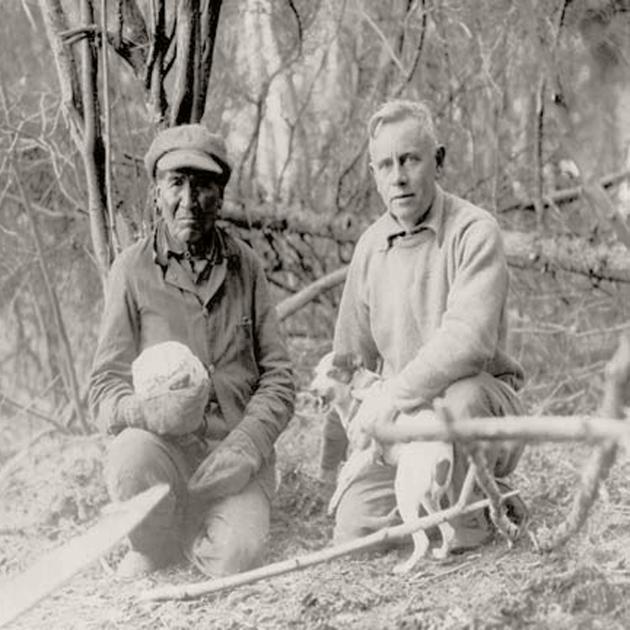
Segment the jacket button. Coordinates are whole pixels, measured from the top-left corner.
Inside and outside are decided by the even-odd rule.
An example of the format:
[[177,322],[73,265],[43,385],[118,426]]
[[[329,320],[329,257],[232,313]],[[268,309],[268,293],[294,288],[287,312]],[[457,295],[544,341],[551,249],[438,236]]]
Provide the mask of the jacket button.
[[209,364],[208,367],[208,371],[211,376],[215,371],[215,367],[214,364]]

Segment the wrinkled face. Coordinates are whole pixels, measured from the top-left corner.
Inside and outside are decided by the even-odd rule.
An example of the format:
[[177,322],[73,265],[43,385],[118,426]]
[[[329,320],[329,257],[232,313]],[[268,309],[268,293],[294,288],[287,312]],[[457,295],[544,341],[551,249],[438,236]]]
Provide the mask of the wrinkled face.
[[405,229],[412,229],[424,215],[433,202],[436,187],[435,183],[438,165],[436,147],[433,141],[422,129],[419,121],[413,118],[406,118],[399,120],[384,122],[371,142],[370,149],[371,167],[379,193],[389,211],[401,224]]
[[185,247],[200,243],[211,233],[222,204],[224,186],[217,181],[216,174],[206,171],[185,168],[165,171],[158,171],[156,185],[156,201],[172,237]]

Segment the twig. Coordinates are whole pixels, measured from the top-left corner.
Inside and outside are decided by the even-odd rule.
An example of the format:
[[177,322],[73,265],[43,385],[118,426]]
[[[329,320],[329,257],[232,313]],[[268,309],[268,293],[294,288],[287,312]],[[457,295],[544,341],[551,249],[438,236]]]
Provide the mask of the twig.
[[67,432],[67,428],[49,416],[31,407],[31,405],[24,405],[8,397],[0,392],[0,406],[6,404],[24,413],[26,413],[38,419],[46,422],[52,425],[58,430],[62,432]]
[[[600,484],[605,480],[616,458],[619,443],[613,440],[605,440],[596,447],[583,470],[579,490],[575,496],[570,510],[565,519],[556,528],[548,539],[539,541],[539,546],[542,551],[550,551],[564,545],[570,537],[581,529],[592,505],[597,497]],[[616,418],[623,418],[623,393],[630,377],[630,333],[626,333],[621,337],[618,349],[607,365],[604,393],[600,407],[600,413]]]
[[506,514],[505,507],[502,503],[500,491],[495,478],[489,469],[483,446],[476,442],[466,449],[472,465],[477,482],[489,501],[489,515],[491,520],[499,532],[507,541],[510,546],[520,533],[519,527],[510,521]]
[[[411,522],[384,529],[369,535],[346,543],[291,559],[275,563],[236,575],[196,583],[162,587],[146,591],[140,594],[140,600],[190,599],[251,583],[286,573],[299,570],[359,551],[365,550],[378,545],[403,538],[420,529],[428,529],[454,517],[481,509],[489,505],[488,500],[482,500],[464,507],[454,506],[435,514],[417,519]],[[514,496],[517,492],[511,492],[503,496],[504,499]]]
[[19,451],[6,461],[0,470],[0,487],[1,487],[17,466],[28,454],[30,449],[41,439],[55,432],[56,429],[48,428],[39,432],[24,445]]
[[357,10],[361,16],[369,25],[383,43],[384,48],[390,58],[400,70],[402,74],[406,76],[407,72],[402,63],[394,51],[386,36],[374,21],[362,7],[359,2],[356,2],[356,6]]

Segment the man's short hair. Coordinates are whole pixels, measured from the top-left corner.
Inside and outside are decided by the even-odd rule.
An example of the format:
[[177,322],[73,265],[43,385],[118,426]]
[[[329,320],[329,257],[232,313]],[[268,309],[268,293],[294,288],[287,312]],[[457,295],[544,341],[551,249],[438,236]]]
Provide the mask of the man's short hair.
[[401,99],[396,99],[387,102],[380,106],[370,119],[367,126],[370,144],[370,147],[383,124],[408,119],[413,119],[418,121],[422,132],[428,136],[437,148],[438,144],[432,113],[430,109],[426,103],[422,101],[416,101]]

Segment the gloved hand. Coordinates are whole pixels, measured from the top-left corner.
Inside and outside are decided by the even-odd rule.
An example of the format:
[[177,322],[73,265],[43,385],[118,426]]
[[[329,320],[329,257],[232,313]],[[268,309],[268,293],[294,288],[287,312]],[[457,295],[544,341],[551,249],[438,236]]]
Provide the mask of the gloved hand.
[[192,384],[185,388],[168,390],[153,394],[145,398],[138,398],[141,406],[147,429],[159,435],[166,435],[179,436],[194,432],[202,426],[204,419],[204,410],[207,403],[210,387],[209,379]]
[[375,437],[375,432],[378,426],[392,423],[398,414],[398,410],[394,403],[390,383],[386,380],[376,382],[368,388],[352,393],[361,401],[361,405],[350,423],[348,434],[350,443],[356,448],[365,448],[367,438]]
[[237,428],[230,433],[223,441],[199,466],[188,482],[188,490],[193,500],[200,499],[204,501],[213,500],[236,494],[244,488],[258,471],[262,464],[262,457],[257,448],[249,436]]

